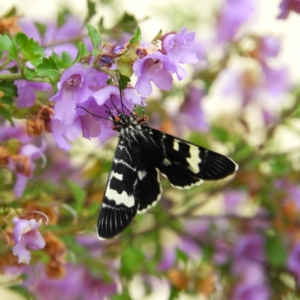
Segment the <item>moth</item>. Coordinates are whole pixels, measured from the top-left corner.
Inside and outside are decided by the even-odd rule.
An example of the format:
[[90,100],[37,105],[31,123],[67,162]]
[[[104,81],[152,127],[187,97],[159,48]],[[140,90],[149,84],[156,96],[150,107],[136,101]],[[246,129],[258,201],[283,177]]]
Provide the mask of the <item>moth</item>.
[[114,116],[109,109],[108,112],[113,122],[113,129],[119,132],[119,140],[116,148],[103,199],[97,223],[98,238],[103,239],[112,238],[124,230],[131,222],[136,214],[144,213],[161,199],[162,189],[160,182],[160,173],[166,177],[175,188],[186,189],[200,184],[205,180],[216,180],[224,178],[237,171],[238,165],[228,157],[152,128],[148,126],[149,117],[144,114],[140,115],[132,111],[129,115],[117,110],[118,115]]

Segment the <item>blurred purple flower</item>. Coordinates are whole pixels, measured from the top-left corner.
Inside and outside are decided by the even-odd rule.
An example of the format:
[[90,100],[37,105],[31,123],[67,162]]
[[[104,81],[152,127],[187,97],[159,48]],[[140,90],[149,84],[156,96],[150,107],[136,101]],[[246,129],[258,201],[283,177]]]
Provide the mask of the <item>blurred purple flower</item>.
[[219,265],[223,265],[228,262],[231,252],[232,248],[231,247],[223,238],[217,237],[214,240],[214,262],[215,262]]
[[233,39],[238,31],[242,25],[252,18],[256,10],[255,4],[253,0],[226,0],[225,5],[220,9],[220,13],[218,17],[217,34],[217,42],[227,42]]
[[96,234],[78,234],[76,237],[76,242],[86,248],[90,255],[94,258],[99,258],[105,251],[105,246],[108,244],[100,243],[99,244],[99,239]]
[[176,259],[176,253],[174,247],[170,247],[170,245],[163,245],[162,250],[162,256],[160,262],[159,262],[157,267],[159,271],[164,272],[169,270],[175,265]]
[[[29,289],[30,289],[37,299],[42,300],[48,300],[59,299],[70,300],[79,299],[98,300],[107,299],[118,290],[115,282],[110,283],[106,282],[101,278],[92,276],[92,274],[83,266],[70,265],[66,265],[66,276],[61,279],[51,279],[46,277],[44,266],[38,264],[36,272],[32,270],[28,270],[28,279],[24,280],[24,285]],[[40,274],[37,277],[36,273]]]
[[263,263],[265,259],[264,242],[263,238],[260,234],[254,233],[249,233],[244,235],[240,236],[235,246],[234,253],[234,257],[233,272],[237,275],[244,271],[243,270],[250,265],[259,265]]
[[42,140],[40,148],[32,144],[32,139],[28,135],[26,131],[23,127],[18,126],[14,127],[10,127],[2,126],[0,133],[0,142],[6,142],[12,139],[16,139],[20,144],[16,144],[18,152],[15,154],[8,157],[9,162],[7,167],[16,174],[16,180],[14,190],[16,197],[20,197],[23,193],[26,187],[29,178],[31,178],[35,168],[34,160],[41,158],[45,160],[44,154],[46,147],[46,143]]
[[225,205],[226,213],[229,214],[235,214],[239,213],[241,209],[246,202],[247,198],[247,194],[245,191],[239,190],[232,190],[224,192],[223,197]]
[[44,152],[46,148],[46,143],[43,141],[40,148],[32,144],[27,144],[22,146],[18,154],[13,157],[9,157],[9,168],[16,173],[16,182],[14,188],[14,190],[16,197],[21,197],[26,187],[28,180],[32,177],[35,167],[34,160],[41,158],[45,159]]
[[13,217],[13,222],[15,226],[13,232],[13,236],[15,245],[13,248],[13,254],[18,256],[18,263],[24,263],[28,264],[31,258],[30,250],[34,250],[43,249],[45,246],[45,242],[41,234],[37,230],[40,226],[42,222],[40,218],[39,223],[35,219],[27,220],[21,219],[17,217]]
[[11,139],[16,139],[22,143],[24,144],[29,143],[32,141],[32,138],[28,136],[28,135],[25,128],[20,126],[10,127],[12,126],[6,126],[1,124],[0,137],[0,142],[5,142]]
[[38,41],[40,45],[46,48],[45,50],[46,56],[50,56],[53,51],[59,55],[64,51],[68,52],[71,56],[72,59],[75,59],[78,51],[77,47],[70,42],[70,39],[79,37],[85,33],[85,28],[82,21],[81,21],[76,17],[70,15],[66,17],[66,21],[61,27],[57,27],[57,22],[50,22],[46,24],[45,32],[43,36],[39,33],[38,29],[32,20],[25,18],[20,19],[19,23],[23,31],[28,37]]
[[270,289],[268,285],[264,274],[260,267],[253,265],[255,266],[248,266],[242,270],[241,278],[240,282],[235,286],[233,291],[232,300],[268,300],[270,296]]
[[288,71],[286,67],[281,68],[277,69],[272,68],[265,64],[262,65],[262,70],[265,76],[265,82],[263,87],[269,92],[271,96],[276,97],[283,93],[287,91],[289,86],[288,73]]
[[199,261],[199,259],[202,254],[202,252],[198,244],[192,239],[184,236],[180,236],[178,240],[170,244],[167,244],[163,245],[162,250],[162,256],[160,261],[158,265],[158,269],[161,271],[166,271],[172,268],[175,264],[177,259],[177,255],[176,251],[179,250],[183,252],[188,256],[190,261]]
[[35,102],[36,98],[36,90],[39,91],[43,91],[51,89],[51,85],[47,83],[37,82],[33,82],[25,80],[17,80],[13,82],[17,87],[18,94],[17,101],[17,107],[20,108],[27,108],[33,106]]
[[204,90],[191,86],[189,86],[187,94],[185,100],[179,109],[178,120],[181,124],[177,125],[181,128],[184,123],[190,130],[194,130],[202,132],[207,132],[210,126],[207,122],[204,112],[202,108],[202,102],[204,94]]
[[287,18],[289,15],[290,11],[293,11],[297,13],[300,13],[300,0],[282,0],[282,1],[279,6],[279,7],[281,11],[277,18],[280,19],[287,19]]
[[279,53],[281,49],[281,45],[279,39],[273,36],[269,35],[270,36],[264,36],[259,39],[259,43],[260,57],[263,61],[267,59],[268,58],[272,58],[276,57]]
[[78,138],[81,132],[79,120],[75,120],[73,124],[65,125],[64,125],[58,120],[53,118],[52,123],[52,135],[56,143],[59,148],[65,151],[67,151],[71,148],[70,143]]
[[288,270],[294,274],[296,278],[298,286],[300,286],[300,242],[297,242],[292,249],[289,255],[287,262],[287,266]]

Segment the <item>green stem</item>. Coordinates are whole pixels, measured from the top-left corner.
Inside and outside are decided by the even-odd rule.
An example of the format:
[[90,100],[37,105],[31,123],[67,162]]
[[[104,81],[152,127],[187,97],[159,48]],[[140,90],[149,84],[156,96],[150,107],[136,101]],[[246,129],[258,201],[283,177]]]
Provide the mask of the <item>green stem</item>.
[[24,77],[21,73],[9,73],[7,74],[0,74],[0,80],[25,80],[29,81],[40,82],[51,83],[51,82],[48,78],[44,77],[36,77],[32,79],[29,80]]

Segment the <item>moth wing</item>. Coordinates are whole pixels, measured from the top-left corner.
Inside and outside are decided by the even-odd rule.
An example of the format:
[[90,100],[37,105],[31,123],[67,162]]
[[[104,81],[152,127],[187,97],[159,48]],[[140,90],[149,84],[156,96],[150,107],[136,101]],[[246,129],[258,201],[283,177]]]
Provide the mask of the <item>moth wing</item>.
[[116,149],[111,170],[108,179],[97,223],[98,235],[100,239],[106,239],[111,238],[123,231],[131,222],[137,212],[138,206],[134,193],[134,186],[138,183],[137,169],[134,160],[131,156],[126,146],[121,145],[120,140]]
[[216,180],[224,178],[234,173],[238,169],[238,165],[228,157],[178,138],[151,128],[149,128],[149,134],[152,146],[148,146],[152,153],[144,154],[152,157],[152,161],[162,174],[165,175],[173,186],[179,188],[189,188],[195,185],[200,185],[205,180]]

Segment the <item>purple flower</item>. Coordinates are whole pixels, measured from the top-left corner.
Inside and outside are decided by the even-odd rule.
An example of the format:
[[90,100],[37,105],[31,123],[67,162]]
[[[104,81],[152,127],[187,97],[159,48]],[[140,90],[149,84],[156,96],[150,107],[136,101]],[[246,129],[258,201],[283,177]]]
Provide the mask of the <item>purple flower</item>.
[[[109,299],[112,294],[116,293],[117,287],[116,283],[112,282],[105,282],[101,277],[95,277],[83,266],[70,265],[66,265],[66,276],[61,279],[53,279],[47,278],[43,265],[38,265],[36,272],[28,271],[28,278],[23,284],[30,289],[37,299],[43,300],[62,299],[62,294],[64,300],[84,299],[95,300]],[[37,277],[36,274],[40,274]]]
[[16,139],[20,144],[16,145],[19,147],[17,153],[13,155],[9,155],[8,160],[8,168],[16,173],[16,182],[14,188],[15,196],[19,197],[22,195],[26,187],[28,180],[32,177],[35,167],[34,161],[40,158],[45,159],[44,152],[46,148],[46,144],[43,140],[40,147],[31,144],[32,140],[27,134],[25,130],[21,127],[7,127],[3,126],[0,135],[0,142],[7,142],[12,139]]
[[37,229],[42,224],[41,218],[38,223],[35,219],[27,220],[21,219],[16,217],[12,219],[15,226],[13,232],[13,236],[15,245],[13,248],[13,254],[19,257],[18,262],[20,263],[24,263],[28,264],[31,258],[30,250],[34,250],[43,249],[45,245],[45,242],[42,236]]
[[242,276],[240,282],[235,286],[233,291],[232,300],[268,300],[270,296],[270,289],[266,281],[265,276],[263,272],[260,267],[253,265],[255,266],[249,266],[241,270]]
[[76,64],[64,72],[58,85],[58,93],[50,99],[56,102],[54,109],[54,116],[52,124],[52,134],[58,146],[67,151],[70,147],[69,143],[77,138],[82,131],[84,138],[97,137],[100,133],[100,123],[94,122],[95,117],[92,116],[82,109],[77,107],[78,105],[82,106],[96,114],[98,114],[96,101],[90,96],[96,91],[106,85],[108,77],[105,73],[96,70],[90,67],[85,67],[80,64]]
[[240,272],[244,272],[244,268],[250,265],[259,265],[263,263],[265,259],[264,245],[264,241],[261,235],[254,233],[250,233],[240,237],[237,242],[235,246],[234,253],[234,261],[233,272],[237,275],[242,273]]
[[152,45],[148,45],[145,47],[140,47],[137,52],[137,53],[141,58],[135,61],[133,65],[134,72],[138,77],[135,87],[138,93],[144,96],[148,96],[152,93],[151,81],[160,89],[165,91],[170,89],[173,81],[172,74],[176,73],[178,80],[181,80],[187,76],[186,70],[179,64],[184,63],[194,63],[198,62],[197,54],[193,42],[195,34],[191,33],[186,34],[186,29],[183,29],[179,34],[171,33],[165,35],[162,41],[162,50],[159,50]]
[[15,195],[18,197],[22,196],[27,184],[28,180],[32,177],[35,167],[34,160],[41,158],[45,159],[44,152],[46,148],[46,143],[42,142],[41,148],[31,144],[27,144],[21,147],[18,155],[14,155],[9,158],[9,168],[17,174],[16,182],[14,188]]
[[276,57],[279,53],[281,49],[281,45],[279,39],[274,37],[275,36],[264,36],[259,39],[259,47],[260,53],[259,53],[261,60],[265,60],[268,58],[272,58]]
[[265,80],[264,87],[271,95],[272,97],[276,97],[283,93],[287,91],[289,86],[288,73],[288,71],[286,67],[281,68],[277,69],[272,68],[265,64],[263,64],[262,67],[263,72],[265,76]]
[[51,55],[53,51],[60,55],[61,55],[64,50],[70,54],[72,59],[75,59],[78,51],[77,47],[68,41],[73,38],[77,38],[81,35],[85,33],[85,28],[82,23],[79,19],[73,16],[67,16],[66,21],[62,26],[58,28],[56,22],[51,22],[46,24],[45,32],[43,36],[41,36],[36,26],[33,22],[34,21],[24,18],[20,20],[20,25],[24,32],[28,37],[33,39],[39,42],[39,44],[46,48],[45,51],[47,56]]
[[247,195],[245,191],[237,190],[232,190],[230,191],[226,191],[224,194],[224,201],[225,205],[226,213],[231,214],[235,214],[239,213],[241,209],[245,203],[247,199]]
[[226,42],[232,40],[242,25],[249,20],[253,16],[256,9],[255,5],[253,0],[226,0],[225,5],[221,9],[221,11],[218,17],[218,21],[217,38],[218,42]]
[[197,54],[195,48],[195,46],[193,42],[195,37],[195,33],[186,33],[186,28],[183,28],[179,34],[171,33],[164,36],[162,40],[162,51],[167,55],[171,62],[172,62],[176,65],[177,71],[176,71],[178,79],[180,80],[186,77],[187,75],[186,71],[178,64],[183,63],[183,64],[190,63],[197,63],[198,61]]
[[287,19],[287,18],[289,15],[290,11],[294,11],[295,12],[300,13],[300,0],[282,0],[279,7],[281,11],[277,18],[280,19]]
[[205,114],[202,108],[202,102],[204,94],[203,90],[192,86],[190,86],[184,102],[180,107],[178,116],[179,120],[177,121],[183,121],[179,125],[180,128],[184,124],[191,130],[202,131],[200,132],[205,132],[209,130],[209,125],[206,119]]
[[294,274],[296,278],[297,282],[297,283],[300,287],[300,244],[299,242],[295,244],[290,253],[288,258],[287,265],[288,270]]
[[69,150],[70,148],[70,142],[71,142],[75,140],[79,137],[81,130],[79,120],[74,121],[74,124],[64,125],[58,120],[53,118],[52,123],[52,135],[58,147],[65,151]]
[[170,89],[172,85],[173,79],[171,73],[176,73],[176,66],[167,58],[169,57],[158,51],[135,61],[133,65],[134,72],[138,77],[135,87],[138,93],[144,96],[148,96],[152,93],[151,81],[160,89],[165,91]]
[[175,264],[176,260],[176,253],[174,247],[170,247],[170,245],[164,245],[162,248],[162,256],[160,262],[158,263],[158,267],[157,267],[159,271],[163,272],[167,271],[172,268]]
[[18,95],[17,102],[17,107],[20,108],[27,108],[33,106],[35,102],[36,98],[36,90],[41,91],[47,90],[51,88],[51,85],[46,83],[38,82],[32,82],[24,80],[17,80],[13,83],[17,86]]
[[[110,85],[98,90],[97,92],[93,93],[91,97],[95,99],[96,103],[100,106],[102,106],[106,103],[109,108],[112,112],[117,112],[115,108],[117,106],[118,110],[122,111],[122,105],[121,103],[119,87],[112,85]],[[129,110],[131,110],[132,106],[135,105],[141,105],[143,100],[144,99],[138,96],[133,88],[126,88],[126,89],[122,91],[122,102],[125,107]],[[107,111],[105,107],[103,107],[103,111]],[[108,117],[107,114],[106,112],[106,117]]]
[[73,123],[77,116],[76,109],[77,104],[87,101],[91,94],[96,90],[106,85],[106,81],[108,77],[105,73],[99,72],[91,67],[85,67],[78,63],[68,69],[64,72],[58,85],[58,93],[49,100],[55,101],[54,113],[54,119],[59,120],[64,125],[69,125]]

